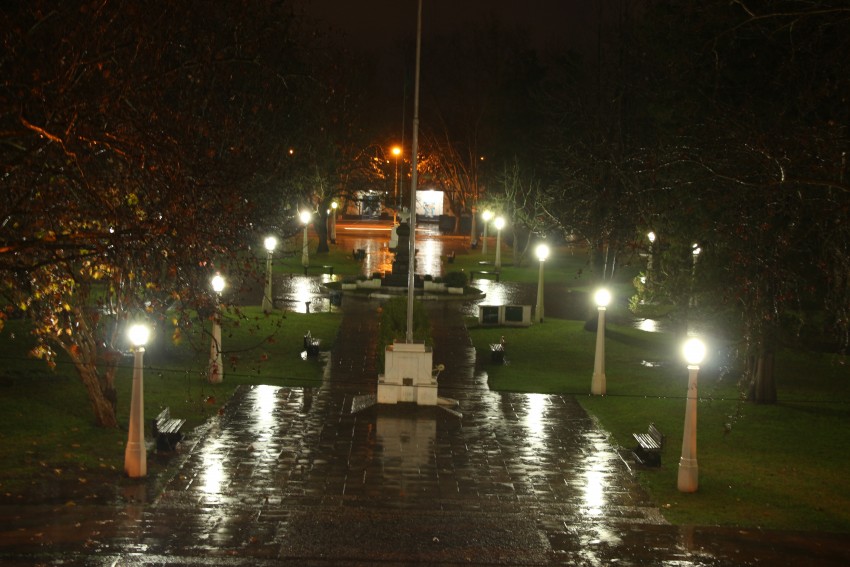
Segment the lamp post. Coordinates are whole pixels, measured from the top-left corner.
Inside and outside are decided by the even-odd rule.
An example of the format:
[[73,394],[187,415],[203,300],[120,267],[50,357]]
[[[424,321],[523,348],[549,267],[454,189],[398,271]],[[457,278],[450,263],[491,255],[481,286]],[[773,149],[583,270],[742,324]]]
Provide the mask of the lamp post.
[[693,307],[697,305],[697,301],[694,294],[694,290],[696,281],[696,271],[697,261],[699,256],[701,252],[701,249],[697,243],[694,243],[692,247],[692,274],[691,291],[690,306]]
[[483,231],[482,257],[487,254],[487,240],[488,226],[490,221],[493,217],[493,212],[489,210],[485,210],[482,214],[482,218],[484,226]]
[[266,284],[265,291],[262,303],[262,308],[264,312],[269,312],[273,310],[272,289],[272,257],[277,244],[277,239],[273,236],[267,236],[264,241],[264,246],[267,250],[266,273]]
[[647,235],[650,245],[649,243],[647,266],[647,286],[652,286],[653,276],[652,272],[653,270],[654,243],[656,239],[656,235],[652,230]]
[[133,347],[134,361],[128,441],[125,450],[125,471],[129,477],[134,478],[145,477],[147,472],[146,461],[146,449],[144,435],[144,401],[143,378],[143,356],[150,331],[146,325],[137,324],[130,327],[128,335]]
[[698,339],[692,338],[685,342],[683,351],[688,367],[689,375],[682,448],[678,473],[678,490],[682,492],[695,492],[698,487],[697,436],[697,381],[700,364],[704,358],[706,350],[704,343]]
[[539,261],[539,274],[536,311],[536,320],[538,323],[542,323],[544,318],[544,264],[550,253],[549,247],[545,244],[541,243],[535,248],[535,253]]
[[505,224],[505,220],[501,217],[497,217],[494,221],[494,225],[497,230],[496,252],[495,261],[495,271],[500,271],[501,267],[501,240],[500,242],[501,231]]
[[302,211],[300,214],[300,220],[304,225],[302,256],[302,265],[305,271],[305,276],[309,265],[308,233],[308,228],[312,215],[309,211]]
[[223,379],[223,368],[221,342],[220,299],[221,294],[225,286],[225,280],[220,274],[216,274],[211,281],[212,288],[216,295],[216,305],[213,317],[212,337],[210,355],[208,381],[211,383],[221,383]]
[[338,204],[335,200],[331,203],[330,232],[330,239],[331,243],[336,244],[336,219]]
[[598,308],[598,319],[596,343],[594,369],[592,378],[591,391],[592,395],[606,395],[605,357],[605,343],[604,339],[605,329],[605,314],[607,306],[610,302],[611,298],[610,292],[604,288],[597,291],[594,298]]
[[391,148],[391,152],[395,158],[395,169],[394,192],[394,202],[393,224],[397,223],[397,214],[400,207],[399,186],[399,159],[402,153],[402,150],[400,146],[396,145]]

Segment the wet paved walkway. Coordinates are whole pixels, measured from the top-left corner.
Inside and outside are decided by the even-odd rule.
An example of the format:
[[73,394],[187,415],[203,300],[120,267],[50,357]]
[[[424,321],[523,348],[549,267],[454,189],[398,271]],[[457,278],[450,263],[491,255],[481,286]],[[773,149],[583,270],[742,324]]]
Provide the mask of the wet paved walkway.
[[141,484],[137,494],[125,494],[126,506],[90,509],[31,509],[17,517],[19,529],[34,536],[11,545],[0,539],[0,559],[4,565],[402,565],[418,563],[437,565],[816,565],[846,564],[850,556],[839,536],[797,537],[725,530],[675,528],[665,524],[607,438],[572,398],[553,395],[499,394],[486,389],[486,374],[476,367],[474,351],[456,305],[429,305],[434,334],[434,362],[447,366],[440,378],[440,396],[458,399],[462,418],[440,408],[377,405],[352,414],[352,400],[375,391],[375,342],[378,302],[346,299],[339,342],[330,359],[325,384],[316,390],[260,386],[239,390],[222,415],[186,446],[174,476],[154,495]]

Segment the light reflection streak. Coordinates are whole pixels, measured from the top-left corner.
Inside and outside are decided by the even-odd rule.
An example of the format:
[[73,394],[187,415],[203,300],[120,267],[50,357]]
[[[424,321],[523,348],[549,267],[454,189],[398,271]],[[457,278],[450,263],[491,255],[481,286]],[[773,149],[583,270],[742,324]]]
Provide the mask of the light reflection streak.
[[428,274],[438,277],[441,273],[441,260],[440,255],[442,247],[441,244],[438,248],[437,242],[433,240],[427,240],[419,243],[419,251],[416,260],[416,273],[421,275]]
[[536,448],[543,448],[544,419],[548,403],[548,396],[543,394],[528,394],[525,396],[527,404],[527,411],[524,417],[524,424],[528,432],[528,439],[531,445]]
[[272,429],[275,423],[274,410],[277,404],[277,395],[279,388],[267,385],[259,385],[253,388],[253,402],[252,414],[255,418],[255,424],[257,431],[262,433],[263,437],[268,437],[273,433]]
[[227,475],[223,465],[224,453],[224,442],[219,438],[215,439],[211,439],[209,447],[205,447],[203,455],[203,482],[200,489],[207,494],[220,494],[222,491],[222,487],[227,480]]
[[603,508],[606,502],[605,495],[606,484],[605,479],[605,473],[599,470],[589,469],[583,473],[585,482],[584,491],[584,503],[586,507],[586,511],[589,516],[601,516],[603,513]]
[[507,305],[507,298],[506,287],[497,282],[485,279],[475,280],[474,287],[481,290],[485,295],[487,305]]

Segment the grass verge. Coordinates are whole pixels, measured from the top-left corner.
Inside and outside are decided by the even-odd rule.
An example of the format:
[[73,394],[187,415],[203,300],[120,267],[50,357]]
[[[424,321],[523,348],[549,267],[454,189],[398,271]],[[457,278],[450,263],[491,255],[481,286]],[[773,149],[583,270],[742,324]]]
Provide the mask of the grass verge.
[[[707,361],[699,375],[698,432],[699,491],[688,495],[677,491],[677,473],[683,432],[687,369],[678,356],[672,335],[649,333],[623,326],[609,325],[606,335],[607,396],[589,396],[594,359],[595,333],[584,330],[582,322],[552,319],[528,328],[485,328],[470,320],[469,331],[494,390],[572,394],[611,433],[615,444],[628,449],[635,445],[631,433],[644,431],[651,421],[667,436],[660,469],[637,469],[640,480],[671,522],[681,524],[757,527],[773,529],[850,532],[850,497],[842,480],[850,466],[850,444],[847,433],[850,422],[850,387],[846,367],[836,356],[795,352],[781,352],[777,364],[780,404],[756,405],[741,401],[734,377]],[[506,336],[508,366],[489,365],[489,345]]]
[[[0,382],[0,502],[37,502],[41,500],[103,498],[108,492],[103,485],[119,484],[122,478],[132,377],[132,357],[125,357],[117,373],[119,430],[108,430],[95,427],[85,392],[72,366],[62,359],[52,372],[44,362],[27,358],[26,354],[32,342],[25,321],[9,321],[0,337],[0,359],[3,363]],[[188,420],[183,431],[188,431],[217,414],[238,386],[261,384],[281,386],[320,386],[323,374],[323,363],[314,359],[302,359],[303,334],[308,330],[322,341],[322,350],[332,349],[341,318],[339,313],[275,313],[267,316],[257,307],[243,307],[236,313],[227,313],[222,322],[225,369],[223,383],[211,385],[206,378],[210,339],[208,322],[199,322],[175,335],[173,328],[157,330],[144,355],[144,394],[147,435],[150,441],[149,421],[165,407],[170,407],[172,416]],[[158,460],[149,460],[149,475],[156,475]]]

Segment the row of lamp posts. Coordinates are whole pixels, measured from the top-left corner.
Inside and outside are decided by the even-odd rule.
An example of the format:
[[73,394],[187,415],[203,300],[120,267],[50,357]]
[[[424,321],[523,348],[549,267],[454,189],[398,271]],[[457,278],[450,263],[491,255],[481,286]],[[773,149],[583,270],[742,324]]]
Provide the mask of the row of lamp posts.
[[[143,392],[143,355],[149,335],[149,329],[143,325],[133,325],[128,332],[134,354],[134,366],[131,402],[130,424],[125,455],[125,470],[130,477],[146,476],[146,456],[144,439]],[[682,450],[679,466],[678,489],[683,492],[695,492],[698,487],[698,471],[696,442],[697,420],[697,378],[700,364],[705,356],[705,345],[698,339],[692,338],[687,341],[683,349],[689,372],[689,377]],[[599,289],[594,296],[598,311],[598,317],[594,367],[591,384],[591,394],[596,395],[606,395],[605,352],[605,314],[612,295],[605,289]],[[225,286],[225,279],[217,273],[211,281],[216,300],[216,308],[214,313],[208,378],[211,383],[220,383],[223,379],[223,367],[221,343],[220,298]],[[536,246],[535,252],[540,264],[539,269],[536,315],[537,322],[543,322],[544,304],[544,265],[550,251],[546,243]],[[278,242],[274,236],[268,236],[263,243],[267,251],[266,273],[266,285],[262,308],[269,312],[272,308],[272,256]],[[301,219],[305,226],[302,262],[306,270],[308,264],[307,228],[311,217],[309,212],[302,212]],[[497,229],[496,267],[499,269],[500,233],[505,221],[499,216],[494,223]],[[484,240],[483,251],[486,251],[486,235],[490,212],[485,210]],[[654,242],[654,234],[650,233],[650,243]],[[694,258],[699,254],[695,247]]]
[[[128,334],[134,356],[133,377],[131,396],[130,418],[128,440],[125,450],[125,471],[130,478],[146,477],[146,449],[144,437],[144,412],[143,357],[150,332],[149,327],[142,324],[136,324],[129,327]],[[224,277],[217,273],[211,280],[211,286],[215,294],[215,306],[211,336],[210,356],[208,367],[208,382],[220,384],[223,380],[223,366],[221,336],[221,295],[226,285]],[[264,239],[264,246],[267,252],[266,267],[266,283],[262,305],[264,312],[273,310],[272,291],[272,257],[278,241],[273,235]],[[308,265],[307,228],[312,216],[309,212],[302,212],[300,218],[305,225],[303,254],[302,261],[306,269]]]
[[[697,386],[699,366],[706,355],[705,343],[696,338],[691,338],[684,343],[683,350],[684,358],[688,365],[689,375],[682,449],[679,465],[678,482],[678,489],[683,492],[696,492],[698,485],[697,443],[696,437],[697,427]],[[605,395],[607,390],[605,367],[605,314],[611,299],[610,291],[600,288],[593,297],[597,306],[598,314],[594,367],[591,384],[591,394],[596,395]],[[538,323],[544,320],[544,264],[550,253],[549,247],[542,242],[534,249],[539,262],[539,273],[535,319]],[[655,241],[655,234],[651,231],[648,235],[650,242],[650,257],[648,267],[648,272],[652,270],[652,246]],[[487,225],[492,215],[488,210],[482,214],[485,221],[484,230],[485,238],[483,252],[486,253],[486,237]],[[694,269],[700,250],[699,245],[694,244],[693,249]],[[499,230],[503,227],[497,226]]]
[[[700,339],[690,338],[683,344],[683,353],[689,374],[682,448],[678,473],[678,489],[682,492],[695,492],[698,488],[697,437],[697,386],[699,369],[706,353],[706,346]],[[606,395],[605,356],[605,312],[611,300],[611,294],[605,289],[599,289],[594,297],[598,310],[598,318],[594,367],[591,384],[591,394],[596,395]],[[542,260],[541,262],[541,282],[542,280]],[[539,298],[537,305],[541,305]]]

